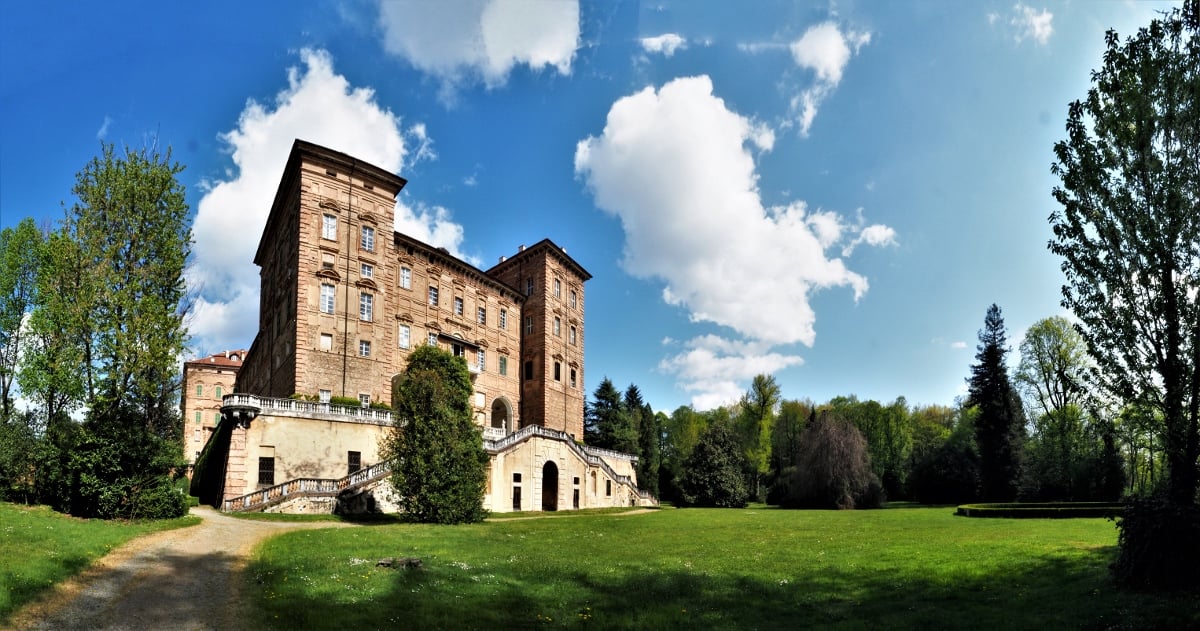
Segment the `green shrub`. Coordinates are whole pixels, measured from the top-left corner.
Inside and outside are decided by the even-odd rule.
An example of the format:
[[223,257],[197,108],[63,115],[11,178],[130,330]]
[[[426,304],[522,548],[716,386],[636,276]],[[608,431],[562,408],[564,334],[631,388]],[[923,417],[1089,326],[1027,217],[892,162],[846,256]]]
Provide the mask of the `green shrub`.
[[1158,498],[1136,499],[1129,501],[1122,518],[1118,521],[1119,535],[1119,556],[1113,568],[1117,582],[1132,587],[1196,587],[1200,582],[1200,506],[1174,504]]
[[329,401],[330,405],[335,405],[349,407],[362,407],[362,402],[358,399],[353,397],[337,396],[332,396]]
[[1124,505],[1113,502],[1077,502],[1021,503],[1010,503],[963,504],[957,507],[957,515],[972,517],[1013,518],[1093,518],[1116,517],[1122,514]]

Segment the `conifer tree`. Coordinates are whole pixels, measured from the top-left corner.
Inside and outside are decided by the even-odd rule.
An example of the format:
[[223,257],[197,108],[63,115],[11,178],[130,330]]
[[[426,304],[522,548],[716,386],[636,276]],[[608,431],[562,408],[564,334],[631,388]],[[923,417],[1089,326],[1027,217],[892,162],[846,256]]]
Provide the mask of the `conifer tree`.
[[984,329],[980,331],[975,364],[969,379],[968,405],[978,408],[978,415],[975,421],[975,436],[980,455],[981,495],[985,501],[999,502],[1012,501],[1016,498],[1019,483],[1021,455],[1025,430],[1025,421],[1020,400],[1009,379],[1005,358],[1008,351],[1005,328],[1000,308],[994,304],[987,310]]

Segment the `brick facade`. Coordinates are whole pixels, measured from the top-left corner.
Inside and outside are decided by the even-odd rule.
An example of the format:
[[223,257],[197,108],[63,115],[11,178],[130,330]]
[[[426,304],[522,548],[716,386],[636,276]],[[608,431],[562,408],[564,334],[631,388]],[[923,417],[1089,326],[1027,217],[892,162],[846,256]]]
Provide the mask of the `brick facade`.
[[246,350],[231,350],[184,363],[180,405],[183,422],[184,456],[189,465],[193,464],[220,419],[223,395],[234,393],[236,378],[246,356]]
[[418,344],[433,343],[464,357],[473,374],[476,422],[508,433],[530,423],[564,431],[580,440],[583,435],[583,284],[592,277],[560,248],[547,239],[506,258],[486,272],[446,252],[393,230],[395,199],[407,181],[384,170],[341,153],[297,140],[287,163],[254,262],[260,266],[260,327],[237,383],[237,391],[268,397],[342,397],[390,403],[392,379],[403,370],[406,356]]

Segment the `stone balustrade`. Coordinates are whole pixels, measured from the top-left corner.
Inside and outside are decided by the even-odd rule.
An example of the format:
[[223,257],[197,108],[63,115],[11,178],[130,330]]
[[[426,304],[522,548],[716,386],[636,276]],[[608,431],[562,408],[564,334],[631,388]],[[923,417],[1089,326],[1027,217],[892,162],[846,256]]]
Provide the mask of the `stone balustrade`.
[[292,480],[238,497],[225,500],[223,506],[224,512],[234,512],[258,510],[286,499],[303,496],[334,495],[344,490],[357,487],[380,478],[390,473],[391,462],[382,462],[359,470],[342,478],[334,479],[301,478]]
[[372,408],[336,405],[327,403],[268,397],[247,394],[235,393],[223,397],[222,404],[223,409],[227,407],[236,409],[257,408],[259,414],[282,416],[298,416],[314,418],[328,418],[333,417],[337,420],[384,425],[392,425],[394,417],[391,411]]

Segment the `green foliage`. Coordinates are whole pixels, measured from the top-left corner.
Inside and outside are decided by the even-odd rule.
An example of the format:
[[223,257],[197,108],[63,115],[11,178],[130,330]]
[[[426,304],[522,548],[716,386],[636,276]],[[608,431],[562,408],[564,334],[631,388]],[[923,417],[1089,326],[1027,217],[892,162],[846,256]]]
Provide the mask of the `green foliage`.
[[[414,628],[772,629],[819,628],[937,629],[1196,628],[1200,623],[1200,604],[1193,593],[1159,594],[1118,590],[1108,574],[1118,533],[1106,519],[1040,520],[963,519],[946,508],[891,508],[873,511],[789,511],[758,508],[738,511],[714,509],[664,510],[629,516],[558,514],[551,518],[497,521],[448,529],[415,524],[291,532],[264,542],[246,569],[242,585],[248,600],[246,627],[266,629],[376,629],[403,625]],[[420,571],[374,568],[377,559],[398,556],[422,558]]]
[[32,219],[25,218],[15,227],[6,228],[0,231],[0,421],[9,418],[12,413],[12,388],[16,377],[22,342],[24,319],[38,301],[38,257],[43,238]]
[[680,501],[681,497],[678,485],[684,471],[684,465],[708,424],[707,416],[698,412],[689,406],[680,406],[666,420],[662,428],[660,480],[660,499],[667,501]]
[[738,406],[737,425],[738,438],[741,445],[743,458],[747,465],[747,486],[753,498],[761,501],[763,493],[762,488],[762,479],[770,470],[771,441],[781,390],[773,376],[760,374],[753,378],[750,389],[743,395]]
[[1009,380],[1005,358],[1007,352],[1005,327],[999,306],[993,304],[988,308],[984,329],[980,331],[975,364],[968,382],[968,405],[978,408],[978,415],[975,419],[975,437],[979,455],[980,490],[981,498],[989,502],[1016,500],[1019,485],[1022,450],[1025,437],[1025,420],[1019,396]]
[[795,467],[787,470],[782,479],[783,488],[779,496],[779,504],[786,507],[827,508],[832,509],[877,508],[885,501],[881,482],[872,470],[866,440],[856,426],[836,413],[827,411],[823,413],[813,422],[807,425],[801,438]]
[[977,408],[966,408],[959,411],[952,434],[943,443],[926,456],[916,461],[909,482],[910,493],[917,501],[928,504],[956,504],[978,500],[980,483],[980,459],[974,440],[975,432],[974,421],[978,414]]
[[687,506],[734,508],[746,507],[749,497],[744,476],[745,463],[743,459],[742,450],[735,433],[728,422],[713,422],[703,433],[683,466],[683,472],[679,481],[681,504]]
[[1062,182],[1052,193],[1062,208],[1049,216],[1054,235],[1048,249],[1061,257],[1064,275],[1063,304],[1080,320],[1077,327],[1099,369],[1090,376],[1101,392],[1122,406],[1139,405],[1159,413],[1162,423],[1153,429],[1161,437],[1167,463],[1169,498],[1176,503],[1195,505],[1200,473],[1200,288],[1200,104],[1200,0],[1188,0],[1123,41],[1115,31],[1107,32],[1102,67],[1092,73],[1092,84],[1085,99],[1070,103],[1066,127],[1067,138],[1057,143],[1052,171]]
[[616,389],[611,380],[606,377],[594,392],[592,401],[588,402],[585,409],[585,441],[588,445],[632,454],[638,451],[638,431],[624,403],[621,393]]
[[483,449],[481,432],[472,420],[470,399],[473,389],[465,360],[432,346],[421,346],[409,355],[406,369],[394,383],[392,397],[397,420],[384,446],[384,458],[395,459],[391,481],[400,496],[400,504],[404,511],[420,522],[450,524],[479,522],[487,515],[482,507],[488,457]]
[[347,407],[362,407],[362,404],[360,400],[354,397],[338,396],[332,396],[329,401],[329,404]]
[[887,407],[873,400],[860,401],[854,396],[835,398],[829,402],[828,407],[842,417],[852,422],[866,439],[873,472],[884,484],[889,496],[903,497],[905,483],[909,473],[909,457],[913,443],[912,429],[909,423],[907,403],[902,396]]
[[631,384],[625,392],[624,403],[627,412],[635,419],[638,432],[638,448],[636,454],[638,455],[637,474],[639,489],[650,492],[654,496],[659,496],[659,472],[661,465],[660,447],[659,443],[662,432],[661,424],[666,415],[655,414],[649,404],[643,402],[640,392],[636,385]]
[[1200,507],[1165,501],[1159,498],[1132,499],[1119,522],[1120,553],[1113,569],[1117,580],[1126,586],[1143,587],[1194,588],[1200,584]]

